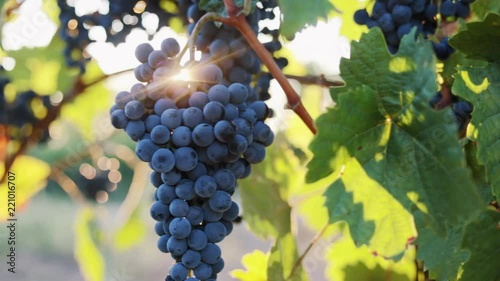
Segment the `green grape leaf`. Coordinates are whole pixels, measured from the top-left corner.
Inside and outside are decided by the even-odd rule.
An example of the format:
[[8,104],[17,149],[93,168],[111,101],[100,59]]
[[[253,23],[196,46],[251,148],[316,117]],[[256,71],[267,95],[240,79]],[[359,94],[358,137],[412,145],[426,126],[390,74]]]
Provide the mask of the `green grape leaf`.
[[325,257],[328,262],[326,273],[328,280],[363,281],[367,280],[374,281],[383,281],[387,280],[396,281],[410,281],[417,280],[416,276],[415,251],[414,247],[409,247],[400,261],[396,262],[392,260],[388,260],[374,254],[373,251],[365,246],[360,247],[356,246],[347,229],[342,222],[333,226],[337,228],[336,235],[322,241],[322,245],[326,246]]
[[492,202],[494,199],[492,192],[491,186],[487,179],[486,174],[486,170],[485,166],[479,163],[477,150],[477,142],[473,141],[468,141],[464,146],[464,151],[466,158],[467,165],[471,171],[473,179],[476,184],[479,193],[482,199],[486,202]]
[[80,270],[86,281],[104,281],[105,269],[105,263],[104,258],[96,244],[93,236],[91,224],[93,223],[94,215],[90,208],[85,208],[80,211],[75,221],[74,229],[75,241],[74,255],[77,263],[78,263]]
[[146,235],[147,230],[147,226],[143,220],[140,215],[141,211],[138,206],[129,217],[127,221],[114,233],[113,243],[115,248],[119,250],[125,250],[130,248],[141,243],[144,239]]
[[442,280],[456,280],[459,268],[461,264],[467,261],[469,257],[468,252],[460,248],[460,245],[463,234],[463,225],[459,225],[453,228],[449,228],[445,237],[439,235],[429,226],[425,224],[420,216],[416,216],[416,222],[419,230],[418,237],[415,243],[418,245],[418,253],[417,258],[424,261],[425,268],[429,270],[431,279]]
[[472,13],[476,16],[481,20],[484,19],[487,14],[491,12],[500,13],[500,2],[498,1],[486,0],[476,0],[475,2],[470,5]]
[[463,271],[459,281],[477,281],[475,280],[493,281],[500,280],[500,261],[499,257],[500,251],[500,212],[493,210],[487,210],[480,214],[477,219],[466,226],[461,246],[470,251],[470,260],[462,266],[461,270]]
[[408,240],[416,236],[416,232],[413,226],[412,215],[396,200],[391,195],[387,190],[376,181],[370,178],[363,169],[363,167],[353,157],[344,167],[341,177],[332,184],[325,193],[326,199],[326,205],[330,212],[330,222],[347,221],[349,224],[351,235],[358,246],[366,244],[371,249],[381,256],[396,259],[400,259],[406,248]]
[[290,189],[295,185],[300,185],[302,180],[294,169],[296,160],[292,153],[285,144],[281,136],[277,136],[273,145],[267,149],[267,155],[265,161],[253,167],[254,171],[248,179],[240,181],[240,192],[244,211],[243,215],[251,230],[256,234],[265,238],[282,236],[290,232],[291,228],[291,208],[287,201]]
[[354,22],[354,14],[357,10],[361,9],[366,8],[367,2],[362,0],[358,0],[350,1],[330,1],[335,3],[335,7],[341,12],[339,13],[335,11],[332,14],[332,16],[338,16],[342,19],[342,24],[340,28],[340,34],[346,37],[351,40],[359,40],[362,34],[368,31],[367,25],[359,25]]
[[[297,281],[308,280],[307,276],[301,267],[297,268],[291,276],[290,275],[293,268],[298,258],[298,253],[297,244],[294,236],[290,232],[285,235],[278,237],[271,251],[268,262],[267,269],[267,274],[268,280],[284,280]],[[286,279],[289,277],[290,276],[290,279]]]
[[319,18],[327,19],[329,12],[335,8],[329,0],[311,0],[307,1],[307,7],[304,6],[305,4],[303,0],[288,0],[286,1],[279,1],[279,5],[282,15],[282,22],[280,28],[281,34],[286,38],[293,38],[296,32],[301,30],[308,25],[316,25]]
[[[5,182],[0,183],[0,199],[5,207],[0,209],[0,222],[10,218],[7,206],[9,191],[11,188],[15,187],[16,197],[16,206],[18,210],[22,209],[24,205],[28,203],[36,194],[46,186],[47,180],[51,170],[49,164],[36,158],[28,156],[22,155],[17,158],[8,172]],[[0,175],[3,175],[5,171],[5,166],[3,162],[0,162]]]
[[[103,136],[102,129],[96,127],[96,122],[99,118],[109,120],[109,115],[108,111],[111,105],[111,101],[109,91],[105,86],[105,82],[100,82],[87,88],[70,103],[63,106],[61,113],[61,118],[66,119],[74,123],[86,139],[92,141]],[[85,75],[83,79],[87,83],[96,80],[91,77],[99,77],[103,74],[96,64],[89,64]]]
[[476,59],[480,59],[490,61],[500,61],[500,52],[497,51],[500,49],[500,30],[498,27],[500,24],[500,14],[488,14],[484,20],[480,22],[471,22],[466,24],[467,29],[458,33],[449,40],[449,44],[466,55],[467,58]]
[[[436,112],[428,107],[428,101],[436,92],[436,74],[433,66],[435,62],[429,43],[421,39],[415,40],[412,34],[403,38],[398,54],[392,57],[387,51],[382,33],[377,27],[363,35],[360,41],[352,44],[351,59],[342,59],[340,68],[347,87],[332,90],[332,95],[338,104],[317,120],[318,134],[310,146],[315,156],[308,165],[307,181],[312,182],[325,177],[334,172],[341,174],[343,167],[347,168],[356,160],[361,167],[353,166],[357,170],[364,170],[367,179],[373,181],[373,185],[383,187],[407,210],[413,213],[416,208],[427,215],[439,232],[444,234],[447,223],[457,223],[472,215],[484,204],[480,199],[465,167],[465,162],[461,148],[456,137],[456,127],[451,112],[447,110]],[[353,184],[342,180],[347,189]]]
[[15,51],[9,51],[7,55],[15,59],[16,65],[14,69],[8,73],[18,91],[32,90],[40,94],[47,95],[55,93],[57,91],[65,91],[70,87],[73,80],[74,73],[65,68],[64,56],[62,54],[65,44],[58,36],[54,36],[51,42],[48,46],[39,48],[25,48]]
[[269,259],[269,255],[260,251],[256,250],[251,253],[244,255],[242,259],[242,263],[246,269],[246,270],[239,269],[233,270],[230,273],[233,278],[236,278],[241,281],[267,281],[267,271],[266,271],[268,259]]
[[500,151],[500,129],[500,61],[485,67],[478,67],[468,66],[461,67],[453,85],[452,92],[469,101],[474,105],[474,109],[471,122],[477,131],[477,135],[478,159],[481,164],[485,165],[488,179],[492,186],[493,194],[498,197],[500,194],[500,154],[497,152]]

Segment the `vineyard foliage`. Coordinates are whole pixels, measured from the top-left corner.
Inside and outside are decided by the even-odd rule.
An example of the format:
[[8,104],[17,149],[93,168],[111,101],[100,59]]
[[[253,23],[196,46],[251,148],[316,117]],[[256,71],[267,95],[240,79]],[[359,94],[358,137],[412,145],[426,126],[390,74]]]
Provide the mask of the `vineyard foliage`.
[[[266,150],[265,160],[253,166],[249,177],[240,179],[233,199],[238,202],[244,226],[257,236],[273,244],[267,252],[256,250],[241,256],[240,269],[218,273],[221,280],[264,281],[346,280],[449,281],[500,281],[500,210],[497,199],[500,192],[500,3],[492,0],[461,1],[470,4],[470,15],[457,21],[438,20],[435,34],[423,34],[415,27],[398,42],[397,51],[387,46],[387,33],[378,27],[370,28],[355,23],[353,16],[358,9],[372,10],[377,1],[279,0],[275,12],[280,20],[280,46],[272,54],[283,73],[301,82],[300,75],[321,76],[311,67],[302,65],[297,58],[301,53],[291,53],[286,47],[297,35],[325,21],[341,20],[340,34],[350,40],[350,56],[340,59],[340,86],[320,85],[300,85],[300,98],[316,126],[317,134],[311,133],[303,119],[281,104],[267,104],[278,116],[266,120],[274,132],[274,141]],[[130,74],[129,70],[113,73],[103,71],[101,62],[92,56],[92,44],[66,30],[73,22],[60,13],[63,1],[48,0],[38,1],[42,19],[21,23],[18,34],[8,27],[18,21],[17,13],[32,2],[2,1],[2,24],[0,124],[0,202],[0,222],[7,221],[8,171],[17,174],[17,213],[29,212],[29,203],[43,193],[67,197],[75,203],[78,213],[74,219],[74,257],[85,281],[110,281],[109,254],[130,250],[141,244],[155,223],[148,215],[154,188],[148,183],[152,168],[135,157],[135,144],[126,134],[110,125],[110,109],[119,91],[110,86],[118,76]],[[166,25],[181,38],[195,26],[185,15],[190,13],[183,1],[164,1],[122,1],[121,8],[131,3],[136,13],[155,13],[163,17],[156,29],[148,28],[144,18],[134,24],[151,38]],[[201,0],[194,2],[203,10],[231,17],[226,8],[230,0]],[[135,26],[120,20],[124,32],[102,31],[118,48]],[[436,46],[443,37],[449,37],[450,57],[444,60],[435,57]],[[37,33],[53,29],[54,35],[44,46],[29,46]],[[461,103],[473,107],[470,118],[457,118],[457,106]],[[99,26],[104,24],[95,14],[77,16],[82,27],[86,21]],[[264,1],[241,1],[235,1],[238,8],[250,3],[254,14]],[[252,84],[262,72],[274,72],[259,64],[258,74],[252,73]],[[317,235],[311,242],[299,238],[304,231]],[[322,44],[322,38],[316,38],[304,52],[314,52],[314,44]],[[431,103],[439,91],[441,100],[435,106]],[[123,59],[136,61],[132,50]],[[268,95],[282,95],[273,86]],[[280,66],[277,56],[285,57],[287,62]],[[35,92],[29,102],[19,101]],[[147,5],[138,12],[137,2]],[[148,246],[157,248],[155,240]]]

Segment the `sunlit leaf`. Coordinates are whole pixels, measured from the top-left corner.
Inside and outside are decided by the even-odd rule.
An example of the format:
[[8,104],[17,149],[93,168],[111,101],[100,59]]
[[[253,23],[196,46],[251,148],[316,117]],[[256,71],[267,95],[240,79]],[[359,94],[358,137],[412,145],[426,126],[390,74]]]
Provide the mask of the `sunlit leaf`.
[[328,264],[326,274],[329,280],[360,281],[384,281],[388,280],[395,281],[412,281],[416,280],[415,249],[412,247],[407,250],[404,256],[400,261],[396,262],[388,260],[374,254],[371,250],[366,247],[357,247],[354,242],[350,237],[348,229],[343,227],[344,230],[340,233],[340,237],[337,241],[333,241],[326,251],[326,257]]
[[121,250],[125,250],[137,245],[141,243],[145,237],[147,232],[147,225],[140,216],[141,213],[139,209],[136,209],[129,218],[127,222],[114,234],[113,242],[116,249]]
[[457,223],[473,215],[484,203],[480,199],[465,167],[465,163],[461,148],[456,138],[456,125],[449,111],[434,112],[428,105],[428,101],[436,92],[435,69],[431,66],[435,63],[429,42],[415,41],[411,35],[404,37],[397,56],[392,56],[388,53],[380,29],[374,29],[352,45],[351,59],[342,59],[340,69],[347,86],[332,91],[332,97],[339,103],[316,121],[320,132],[310,146],[315,155],[308,167],[307,181],[316,181],[334,172],[340,175],[342,167],[349,168],[354,158],[361,166],[355,169],[367,175],[358,178],[353,174],[349,179],[352,183],[342,179],[344,185],[348,187],[363,178],[369,179],[373,186],[381,186],[409,212],[413,213],[417,208],[434,222],[436,228],[443,234],[447,223]]
[[[0,221],[6,220],[9,216],[7,205],[7,201],[9,197],[9,193],[15,186],[16,209],[16,213],[35,195],[46,186],[47,179],[50,173],[50,166],[46,163],[36,158],[21,155],[17,158],[9,171],[5,182],[0,184],[0,199],[4,208],[1,208],[0,213]],[[4,175],[4,163],[0,161],[0,175]]]
[[485,165],[488,179],[492,186],[494,196],[500,196],[500,152],[500,142],[498,141],[500,138],[500,108],[500,62],[483,67],[461,67],[455,81],[452,91],[456,94],[469,101],[473,104],[474,108],[471,122],[476,130],[477,136],[477,147],[478,159],[481,164]]
[[319,18],[327,19],[329,12],[335,7],[327,0],[309,0],[307,3],[307,8],[304,7],[304,0],[288,0],[286,1],[278,1],[282,15],[282,22],[280,28],[281,34],[287,38],[293,38],[294,34],[307,26],[315,26]]
[[103,257],[95,242],[93,233],[90,226],[94,219],[94,215],[91,209],[85,208],[80,211],[75,219],[74,231],[75,239],[74,255],[82,274],[86,281],[104,281],[105,271],[105,262]]
[[481,20],[489,13],[492,12],[496,13],[500,13],[500,2],[498,1],[486,0],[476,0],[471,5],[471,12]]
[[246,270],[238,269],[234,270],[230,273],[233,278],[236,278],[241,281],[268,281],[267,276],[267,266],[269,255],[257,250],[256,250],[251,253],[244,255],[242,259],[242,263]]
[[291,232],[285,235],[280,237],[276,240],[275,244],[271,250],[267,267],[267,275],[269,280],[287,280],[288,277],[291,276],[290,280],[297,281],[308,280],[307,276],[300,265],[293,273],[292,275],[292,271],[298,258],[297,248],[297,244],[294,237]]

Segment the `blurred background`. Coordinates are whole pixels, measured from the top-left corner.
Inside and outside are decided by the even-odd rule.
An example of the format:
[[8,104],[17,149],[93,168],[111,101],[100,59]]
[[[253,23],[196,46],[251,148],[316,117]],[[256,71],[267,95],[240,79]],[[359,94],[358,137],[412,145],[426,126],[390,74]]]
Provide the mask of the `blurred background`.
[[[16,274],[8,273],[4,259],[8,249],[6,227],[0,228],[0,280],[19,281],[44,280],[60,281],[101,280],[97,276],[105,276],[105,281],[163,280],[172,262],[171,257],[157,250],[154,223],[149,214],[149,208],[153,201],[154,188],[149,182],[150,168],[135,157],[135,145],[124,132],[114,129],[109,121],[109,109],[117,92],[128,89],[136,82],[132,70],[138,63],[133,54],[138,43],[149,42],[157,49],[166,37],[175,37],[183,45],[188,41],[178,20],[172,19],[169,26],[158,27],[162,20],[154,13],[142,13],[142,28],[119,24],[113,25],[117,32],[128,27],[122,44],[107,43],[106,31],[98,26],[88,28],[88,36],[94,41],[86,46],[82,54],[87,63],[86,72],[81,76],[77,68],[67,66],[68,57],[74,56],[59,35],[61,28],[76,28],[71,21],[62,27],[57,0],[27,0],[23,1],[3,1],[1,60],[5,100],[9,103],[18,102],[13,110],[1,109],[4,115],[8,112],[10,120],[43,119],[58,107],[58,117],[43,131],[27,121],[14,128],[1,126],[0,151],[4,160],[7,155],[16,155],[16,161],[5,165],[16,172],[17,198]],[[252,209],[252,213],[259,213],[259,206],[267,196],[280,196],[291,215],[291,229],[297,240],[298,253],[302,253],[327,220],[321,195],[325,187],[323,182],[312,185],[304,185],[305,165],[309,156],[307,146],[313,136],[293,113],[283,109],[287,99],[280,87],[272,79],[268,104],[275,114],[268,122],[277,136],[265,163],[254,169],[251,177],[241,181],[234,200],[243,205],[243,221],[235,225],[234,232],[221,243],[226,266],[219,280],[266,280],[263,276],[249,274],[265,262],[274,240],[265,225],[259,226],[258,217],[246,216],[245,210]],[[327,80],[338,81],[339,58],[349,56],[349,39],[340,35],[342,19],[337,15],[297,33],[293,42],[286,42],[279,54],[288,58],[287,74],[299,76],[324,76]],[[329,273],[325,257],[332,253],[331,243],[342,239],[345,228],[337,225],[328,237],[317,242],[303,263],[312,280],[331,280],[336,273]],[[304,84],[291,80],[313,117],[317,117],[326,107],[333,104],[325,87]],[[99,12],[106,13],[107,0],[73,0],[66,3],[74,8],[78,16]],[[355,1],[350,4],[343,4],[346,18],[365,1]],[[352,256],[358,253],[352,241],[346,241],[341,252]],[[338,263],[337,267],[366,267],[353,258],[350,262]],[[274,9],[275,18],[262,24],[272,27],[279,23],[279,9]],[[33,114],[23,112],[23,96]],[[379,270],[379,261],[370,263],[369,267]],[[0,206],[4,207],[6,193],[2,192]],[[256,195],[264,198],[262,202],[250,200]],[[349,32],[359,34],[362,27],[353,28]],[[35,134],[36,141],[25,142]],[[124,17],[123,22],[138,20]],[[1,221],[7,219],[2,209]],[[265,212],[279,207],[271,206]],[[371,256],[365,248],[363,254]]]

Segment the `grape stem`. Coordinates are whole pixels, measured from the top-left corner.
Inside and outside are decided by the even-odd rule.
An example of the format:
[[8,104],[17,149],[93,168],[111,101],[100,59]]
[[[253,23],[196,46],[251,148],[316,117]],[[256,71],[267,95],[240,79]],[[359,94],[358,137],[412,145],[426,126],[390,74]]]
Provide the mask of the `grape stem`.
[[111,74],[102,76],[89,83],[85,83],[82,75],[77,77],[70,93],[66,95],[64,99],[60,103],[49,110],[47,115],[42,119],[38,120],[33,126],[32,134],[23,139],[18,149],[10,156],[7,153],[4,159],[4,172],[0,180],[0,183],[4,182],[9,171],[17,158],[26,151],[30,144],[35,143],[54,120],[58,118],[64,105],[68,104],[81,94],[88,88],[103,81],[111,76],[118,75],[129,71],[128,69]]
[[328,221],[323,227],[315,236],[311,241],[302,255],[298,258],[293,267],[290,273],[286,279],[287,280],[293,280],[293,276],[298,269],[301,265],[303,260],[313,247],[319,240],[324,234],[330,224]]
[[441,95],[442,97],[438,104],[436,106],[437,109],[442,109],[446,107],[451,104],[452,100],[452,96],[450,88],[444,83],[442,84],[441,85]]
[[272,75],[278,82],[286,94],[288,103],[285,108],[293,110],[303,121],[314,135],[317,131],[312,118],[302,103],[300,97],[293,88],[288,80],[274,60],[271,55],[260,42],[243,15],[239,14],[241,9],[242,8],[237,7],[233,0],[223,0],[228,14],[228,18],[220,18],[219,21],[225,24],[233,26],[243,35],[251,47],[269,70]]
[[[213,12],[210,12],[205,14],[199,19],[194,28],[193,31],[189,37],[188,41],[189,51],[189,56],[190,60],[194,60],[195,48],[197,38],[204,24],[211,21],[218,21],[222,18],[219,15]],[[183,53],[181,53],[180,58],[182,57]]]
[[[345,86],[344,82],[340,81],[331,81],[326,79],[325,75],[322,74],[318,76],[312,75],[299,76],[299,75],[284,74],[287,79],[292,79],[297,81],[301,84],[306,85],[317,85],[319,86],[328,88],[333,87],[340,87]],[[262,74],[266,74],[266,72],[262,72]]]

